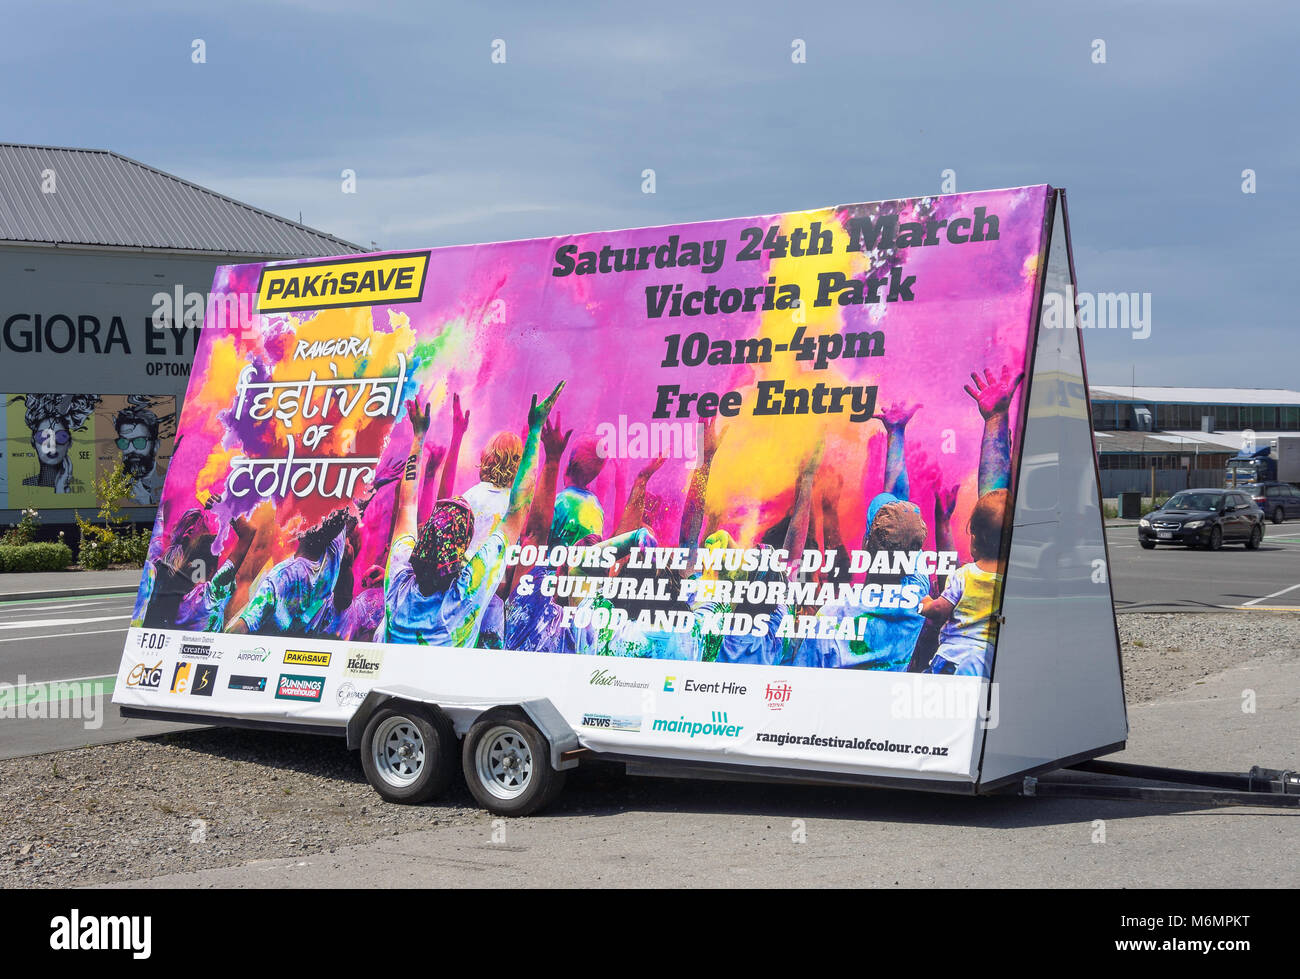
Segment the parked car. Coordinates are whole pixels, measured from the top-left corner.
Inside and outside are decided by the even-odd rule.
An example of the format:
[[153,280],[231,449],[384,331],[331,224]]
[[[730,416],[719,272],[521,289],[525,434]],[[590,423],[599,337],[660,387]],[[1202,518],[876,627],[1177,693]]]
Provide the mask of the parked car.
[[1139,521],[1138,534],[1141,547],[1152,550],[1158,543],[1177,544],[1218,550],[1224,542],[1241,542],[1249,549],[1258,549],[1263,538],[1264,512],[1243,489],[1196,489],[1177,492],[1158,509],[1151,512]]
[[1273,523],[1278,524],[1289,518],[1300,518],[1300,490],[1290,484],[1281,482],[1260,482],[1239,487],[1243,491],[1249,494],[1264,513]]

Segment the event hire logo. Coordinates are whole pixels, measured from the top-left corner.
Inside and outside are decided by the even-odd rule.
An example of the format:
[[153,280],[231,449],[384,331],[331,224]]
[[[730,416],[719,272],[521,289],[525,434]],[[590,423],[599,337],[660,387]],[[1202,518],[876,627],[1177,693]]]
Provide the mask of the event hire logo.
[[422,297],[429,257],[428,251],[311,262],[280,266],[268,265],[262,269],[257,292],[257,309],[261,312],[281,312],[418,302]]

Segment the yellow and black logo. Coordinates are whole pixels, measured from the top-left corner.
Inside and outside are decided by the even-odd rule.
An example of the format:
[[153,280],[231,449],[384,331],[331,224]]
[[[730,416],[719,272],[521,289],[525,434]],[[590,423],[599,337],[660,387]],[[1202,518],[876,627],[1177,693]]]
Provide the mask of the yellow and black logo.
[[331,659],[331,653],[316,651],[296,651],[290,650],[285,652],[283,662],[288,665],[328,667]]
[[422,297],[429,257],[428,251],[368,256],[263,267],[259,281],[257,307],[259,312],[276,312],[323,309],[341,307],[418,302]]

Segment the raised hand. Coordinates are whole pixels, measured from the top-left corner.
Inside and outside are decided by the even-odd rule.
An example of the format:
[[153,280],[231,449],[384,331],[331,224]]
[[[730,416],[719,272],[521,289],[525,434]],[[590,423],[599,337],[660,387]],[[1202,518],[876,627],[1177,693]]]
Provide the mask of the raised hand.
[[453,394],[452,415],[452,439],[463,437],[468,428],[470,414],[469,411],[462,411],[458,393]]
[[570,429],[566,432],[562,431],[561,415],[557,412],[554,421],[547,419],[543,424],[541,431],[541,440],[545,453],[545,458],[549,462],[558,460],[566,449],[574,430]]
[[1024,372],[1020,371],[1013,380],[1009,366],[1003,364],[1000,377],[995,377],[992,371],[986,367],[983,380],[975,371],[970,374],[975,386],[965,385],[963,390],[976,401],[982,417],[986,420],[996,414],[1007,412],[1014,394],[1024,377]]
[[406,402],[407,416],[410,422],[413,434],[417,441],[422,441],[430,428],[430,409],[427,402],[421,410],[417,399],[410,399]]
[[539,404],[536,395],[532,395],[528,418],[530,432],[540,432],[542,426],[548,417],[550,412],[557,400],[565,385],[566,381],[561,381],[544,401]]
[[888,407],[872,417],[882,422],[887,429],[903,429],[912,417],[923,405],[919,403],[909,405],[903,402],[894,402]]
[[935,512],[936,520],[950,519],[954,511],[957,500],[959,486],[955,484],[948,488],[936,487],[935,502]]
[[703,423],[702,451],[706,457],[711,459],[719,449],[727,430],[726,428],[718,424],[716,418],[708,418]]
[[667,456],[650,458],[638,473],[638,479],[643,479],[647,481],[667,462]]
[[447,451],[446,447],[434,443],[430,448],[428,452],[424,470],[426,478],[430,478],[437,470],[445,456]]

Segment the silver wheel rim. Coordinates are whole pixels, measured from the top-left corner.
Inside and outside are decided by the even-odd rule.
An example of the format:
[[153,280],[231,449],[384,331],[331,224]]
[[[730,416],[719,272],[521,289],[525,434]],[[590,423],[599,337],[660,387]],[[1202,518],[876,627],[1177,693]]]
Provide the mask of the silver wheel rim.
[[513,728],[502,725],[491,728],[479,741],[476,752],[476,768],[481,785],[497,798],[506,800],[516,798],[528,788],[533,770],[533,756],[526,740],[520,732]]
[[399,716],[386,719],[376,731],[372,743],[372,760],[379,775],[388,784],[398,788],[408,787],[415,782],[423,770],[426,754],[425,742],[418,728],[411,719]]

